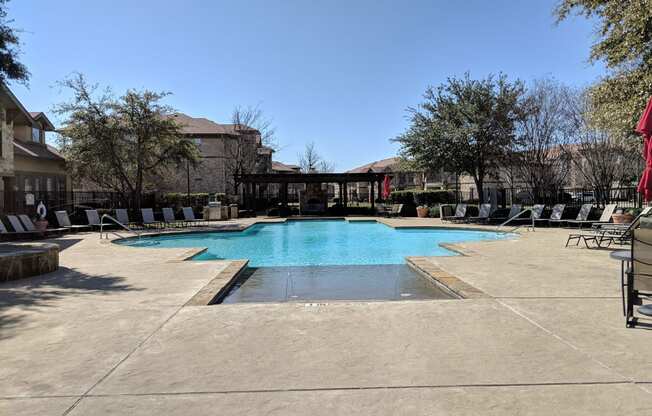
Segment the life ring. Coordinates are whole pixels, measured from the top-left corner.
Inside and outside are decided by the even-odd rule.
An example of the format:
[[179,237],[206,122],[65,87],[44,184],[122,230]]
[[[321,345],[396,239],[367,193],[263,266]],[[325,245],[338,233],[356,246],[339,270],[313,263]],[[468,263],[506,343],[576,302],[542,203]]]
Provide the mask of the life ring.
[[43,203],[44,202],[40,201],[37,207],[37,209],[36,211],[40,218],[40,219],[44,219],[46,217],[47,213],[47,209]]

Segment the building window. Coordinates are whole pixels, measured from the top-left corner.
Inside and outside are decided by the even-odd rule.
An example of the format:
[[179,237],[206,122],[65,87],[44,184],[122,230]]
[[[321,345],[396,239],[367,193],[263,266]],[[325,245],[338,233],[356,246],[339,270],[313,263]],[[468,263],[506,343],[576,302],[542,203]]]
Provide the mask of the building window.
[[50,177],[49,176],[46,180],[46,190],[47,192],[51,192],[54,190],[53,187],[53,179]]
[[202,145],[202,138],[194,138],[193,141],[196,146],[199,147]]
[[37,128],[32,128],[32,141],[39,143],[40,143],[41,135],[41,130]]

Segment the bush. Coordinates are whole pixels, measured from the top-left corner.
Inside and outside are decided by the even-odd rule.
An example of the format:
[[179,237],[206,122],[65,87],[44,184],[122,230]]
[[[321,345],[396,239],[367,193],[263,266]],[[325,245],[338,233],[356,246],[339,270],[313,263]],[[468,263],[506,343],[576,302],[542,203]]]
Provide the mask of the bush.
[[411,190],[406,190],[404,191],[395,191],[390,194],[390,202],[397,204],[433,206],[437,204],[455,203],[455,196],[453,192],[442,190],[431,191]]
[[[188,202],[188,193],[166,193],[161,196],[159,202],[160,206],[174,207],[179,208],[177,207],[187,206]],[[190,193],[190,206],[202,206],[207,204],[209,197],[209,193]]]

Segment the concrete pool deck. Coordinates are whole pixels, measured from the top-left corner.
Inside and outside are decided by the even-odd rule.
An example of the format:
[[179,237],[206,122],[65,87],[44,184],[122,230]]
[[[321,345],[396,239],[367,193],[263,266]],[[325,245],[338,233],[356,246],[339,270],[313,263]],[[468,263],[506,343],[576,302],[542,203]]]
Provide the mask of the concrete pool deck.
[[[625,328],[621,310],[619,282],[620,264],[608,258],[608,251],[563,247],[569,230],[538,229],[515,239],[459,244],[466,256],[430,257],[429,262],[490,296],[476,299],[390,302],[335,302],[246,304],[191,306],[186,303],[231,265],[229,261],[183,262],[184,249],[151,249],[120,246],[100,241],[97,233],[74,234],[49,241],[61,244],[60,270],[52,274],[0,284],[0,414],[24,415],[39,414],[101,415],[106,414],[303,414],[325,415],[342,414],[571,415],[652,414],[652,330]],[[438,219],[394,219],[383,221],[394,226],[439,226]]]

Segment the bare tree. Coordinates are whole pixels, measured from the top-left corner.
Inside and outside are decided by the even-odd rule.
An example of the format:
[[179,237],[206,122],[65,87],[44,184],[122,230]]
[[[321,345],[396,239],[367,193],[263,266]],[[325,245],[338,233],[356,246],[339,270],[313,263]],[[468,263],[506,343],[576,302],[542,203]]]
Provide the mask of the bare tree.
[[240,106],[235,107],[232,114],[232,122],[235,129],[250,129],[257,130],[260,135],[260,144],[274,150],[278,150],[278,144],[276,136],[276,131],[271,119],[265,117],[261,108],[257,105],[244,107]]
[[625,137],[620,137],[598,128],[591,122],[592,104],[587,92],[578,92],[568,100],[567,106],[569,119],[568,130],[574,142],[562,147],[571,159],[574,166],[582,179],[594,190],[596,199],[602,203],[609,203],[612,197],[611,192],[612,187],[632,183],[639,171],[642,163],[637,146]]
[[333,164],[323,159],[316,150],[314,142],[311,142],[306,145],[304,152],[298,155],[298,159],[301,172],[306,173],[328,172],[332,172],[334,168]]
[[561,148],[567,141],[565,129],[567,122],[567,112],[565,108],[569,95],[569,89],[553,80],[544,79],[535,81],[533,87],[528,90],[522,102],[520,120],[516,123],[517,136],[509,153],[505,170],[506,176],[522,181],[527,187],[533,199],[538,202],[545,202],[549,198],[553,198],[563,185],[570,171],[571,163],[569,155]]

